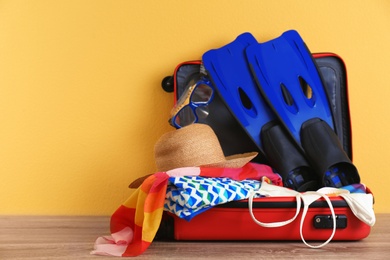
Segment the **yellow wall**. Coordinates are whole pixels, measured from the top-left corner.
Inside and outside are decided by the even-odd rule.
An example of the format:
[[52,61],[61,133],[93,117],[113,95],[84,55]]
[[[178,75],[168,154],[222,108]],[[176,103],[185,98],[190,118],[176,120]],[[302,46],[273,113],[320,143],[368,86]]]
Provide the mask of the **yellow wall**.
[[278,36],[287,29],[296,29],[305,40],[312,52],[335,52],[343,57],[348,69],[350,103],[353,129],[354,161],[360,172],[362,180],[372,189],[376,198],[375,211],[390,213],[390,197],[387,191],[390,186],[389,161],[390,75],[389,71],[390,51],[390,2],[385,0],[303,1],[224,0],[212,1],[156,1],[62,0],[0,1],[0,214],[110,215],[131,192],[126,186],[135,178],[155,171],[153,152],[153,145],[160,135],[172,128],[166,122],[173,99],[172,95],[163,91],[159,85],[163,77],[170,74],[179,62],[200,58],[206,50],[226,44],[243,32],[249,31],[261,42]]

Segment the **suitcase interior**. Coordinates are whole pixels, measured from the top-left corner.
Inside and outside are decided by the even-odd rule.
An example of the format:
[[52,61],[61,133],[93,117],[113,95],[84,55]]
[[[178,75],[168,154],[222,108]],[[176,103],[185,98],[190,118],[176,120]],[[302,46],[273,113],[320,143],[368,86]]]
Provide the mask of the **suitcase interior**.
[[[335,54],[329,53],[318,53],[313,55],[323,80],[334,117],[335,130],[346,153],[352,160],[352,143],[347,84],[346,68],[342,59]],[[245,132],[239,125],[217,93],[209,106],[210,113],[207,118],[199,121],[200,123],[204,123],[211,126],[215,132],[220,142],[225,155],[229,155],[254,151],[259,152],[259,156],[253,160],[256,162],[267,163],[263,155]],[[174,72],[174,96],[175,102],[183,93],[188,83],[192,80],[196,80],[199,75],[201,61],[190,61],[178,65]]]

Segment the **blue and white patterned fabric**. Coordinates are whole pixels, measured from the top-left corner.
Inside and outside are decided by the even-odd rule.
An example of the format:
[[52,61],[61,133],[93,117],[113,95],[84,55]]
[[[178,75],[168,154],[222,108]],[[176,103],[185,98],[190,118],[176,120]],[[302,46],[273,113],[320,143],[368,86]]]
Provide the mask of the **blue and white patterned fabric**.
[[233,180],[229,178],[208,178],[197,176],[184,176],[182,177],[171,177],[169,180],[164,208],[166,210],[173,213],[179,217],[189,220],[198,214],[214,206],[228,202],[237,200],[246,199],[249,197],[249,192],[260,188],[261,182],[256,180],[250,180],[248,179],[240,181]]

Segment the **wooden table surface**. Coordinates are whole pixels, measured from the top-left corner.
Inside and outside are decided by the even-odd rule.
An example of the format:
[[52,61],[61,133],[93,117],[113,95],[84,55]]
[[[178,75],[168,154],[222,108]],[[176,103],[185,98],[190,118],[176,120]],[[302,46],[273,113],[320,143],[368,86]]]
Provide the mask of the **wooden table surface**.
[[[365,259],[369,260],[382,259],[390,259],[390,214],[378,214],[376,223],[368,237],[361,241],[347,242],[338,242],[334,241],[320,249],[313,249],[309,248],[299,241],[295,242],[173,242],[153,242],[144,254],[140,255],[136,259],[201,259],[205,258],[212,259],[324,259],[328,260],[343,259]],[[112,257],[90,255],[95,239],[102,235],[108,235],[109,217],[69,217],[47,216],[0,216],[0,259],[94,259],[99,260],[116,258]]]

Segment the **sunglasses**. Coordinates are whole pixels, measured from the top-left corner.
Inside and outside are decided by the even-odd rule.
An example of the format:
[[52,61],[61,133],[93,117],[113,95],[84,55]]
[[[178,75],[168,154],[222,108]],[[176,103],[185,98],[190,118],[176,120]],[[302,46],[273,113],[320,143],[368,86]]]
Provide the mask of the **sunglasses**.
[[194,84],[189,86],[181,96],[174,107],[172,109],[170,115],[169,123],[176,128],[180,128],[194,123],[198,122],[199,119],[203,119],[207,117],[209,113],[208,105],[212,100],[214,96],[214,90],[209,80],[203,78],[199,80]]

